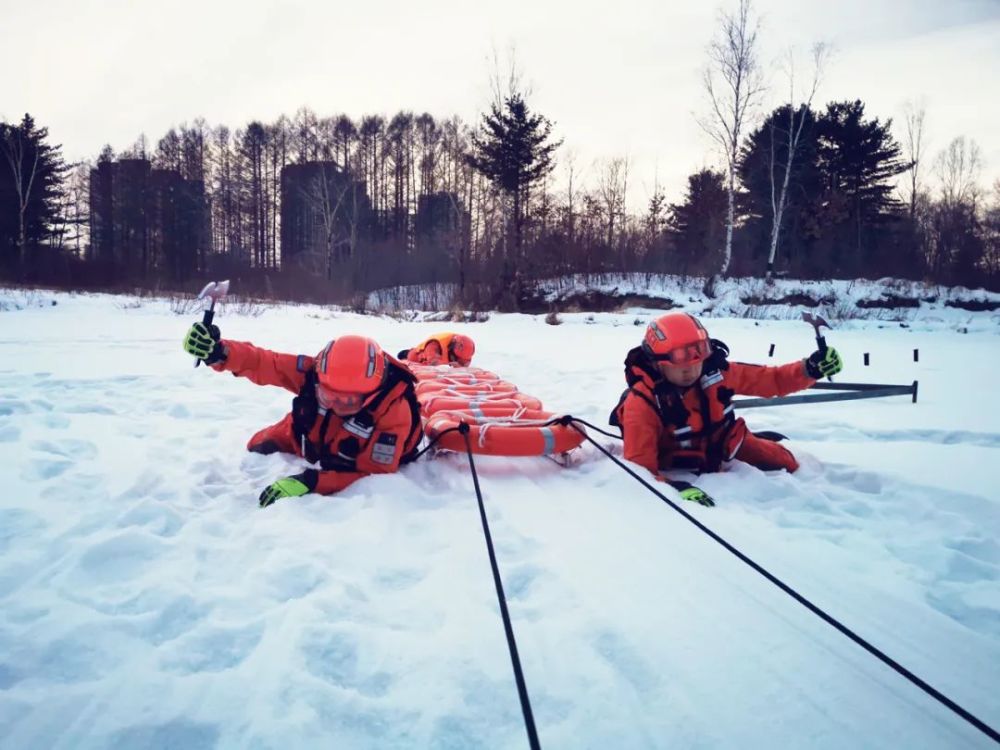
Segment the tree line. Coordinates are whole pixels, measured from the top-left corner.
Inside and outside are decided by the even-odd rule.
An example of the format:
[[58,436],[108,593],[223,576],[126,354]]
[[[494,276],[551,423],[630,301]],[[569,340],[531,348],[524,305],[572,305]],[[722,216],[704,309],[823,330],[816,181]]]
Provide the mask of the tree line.
[[[574,159],[560,156],[553,123],[530,107],[526,93],[513,78],[475,125],[425,114],[320,117],[307,108],[269,123],[255,121],[234,130],[200,120],[168,130],[153,146],[143,137],[117,154],[107,145],[93,161],[68,166],[46,130],[27,115],[18,123],[0,123],[0,271],[12,281],[110,287],[123,284],[191,289],[199,279],[222,274],[242,279],[243,289],[261,294],[327,300],[397,284],[454,281],[470,303],[513,307],[533,279],[578,272],[643,271],[705,276],[785,274],[802,278],[900,277],[995,288],[1000,280],[1000,180],[989,195],[980,189],[981,158],[977,144],[960,136],[927,165],[922,144],[924,112],[908,111],[902,141],[893,136],[892,121],[869,115],[862,101],[836,101],[816,110],[810,96],[783,104],[728,142],[724,170],[702,170],[688,177],[686,192],[671,202],[659,186],[638,212],[625,205],[633,163],[623,156],[596,163],[585,184]],[[141,231],[158,240],[127,264],[101,252],[95,205],[117,200],[95,192],[103,166],[142,165],[161,181],[157,199],[135,210],[159,212]],[[296,165],[319,165],[310,180],[323,179],[324,192],[299,187],[327,240],[294,257],[282,248],[283,222],[291,224],[288,178]],[[174,206],[165,225],[168,202],[203,200],[205,216]],[[338,175],[338,195],[330,196],[329,174]],[[363,228],[357,220],[360,194],[367,215]]]

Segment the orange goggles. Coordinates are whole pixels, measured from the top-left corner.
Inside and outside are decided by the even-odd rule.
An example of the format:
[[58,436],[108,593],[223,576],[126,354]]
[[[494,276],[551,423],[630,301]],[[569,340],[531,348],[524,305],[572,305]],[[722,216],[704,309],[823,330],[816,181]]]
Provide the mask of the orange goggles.
[[360,410],[370,394],[364,394],[331,390],[317,383],[316,389],[317,399],[321,407],[337,413],[352,413]]
[[669,365],[682,366],[696,363],[708,358],[711,352],[710,342],[704,339],[693,343],[681,346],[662,354],[657,354],[648,349],[646,353],[654,362],[661,362]]

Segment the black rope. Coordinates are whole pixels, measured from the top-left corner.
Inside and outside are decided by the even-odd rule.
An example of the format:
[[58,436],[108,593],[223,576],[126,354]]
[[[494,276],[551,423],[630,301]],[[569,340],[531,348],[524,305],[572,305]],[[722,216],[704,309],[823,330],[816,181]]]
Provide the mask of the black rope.
[[644,479],[592,439],[574,423],[579,422],[588,426],[586,422],[567,416],[565,421],[615,463],[668,505],[726,549],[808,609],[915,685],[992,739],[1000,745],[1000,733],[921,679],[873,645],[821,609],[736,548],[661,493]]
[[618,440],[623,440],[622,435],[608,432],[590,423],[572,416],[570,415],[565,415],[553,420],[553,423],[560,423],[558,424],[573,426],[572,422],[582,424],[594,431],[611,438]]
[[414,462],[431,449],[443,436],[452,432],[461,431],[459,427],[453,427],[445,430],[438,434],[422,449],[409,460],[408,463]]
[[482,495],[474,462],[469,435],[469,425],[463,421],[456,429],[463,435],[474,484],[496,590],[517,687],[530,747],[534,750],[541,750],[530,703],[508,610],[490,531]]

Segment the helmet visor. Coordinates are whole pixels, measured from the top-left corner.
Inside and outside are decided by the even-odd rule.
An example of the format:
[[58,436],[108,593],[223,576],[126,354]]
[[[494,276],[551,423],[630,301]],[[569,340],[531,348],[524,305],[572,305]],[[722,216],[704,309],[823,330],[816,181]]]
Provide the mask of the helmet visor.
[[672,349],[664,354],[657,354],[647,349],[647,354],[654,362],[677,366],[687,366],[707,359],[711,351],[710,343],[706,340],[701,340]]
[[362,407],[369,394],[364,394],[332,390],[317,383],[316,394],[320,406],[338,415],[347,415],[356,414]]

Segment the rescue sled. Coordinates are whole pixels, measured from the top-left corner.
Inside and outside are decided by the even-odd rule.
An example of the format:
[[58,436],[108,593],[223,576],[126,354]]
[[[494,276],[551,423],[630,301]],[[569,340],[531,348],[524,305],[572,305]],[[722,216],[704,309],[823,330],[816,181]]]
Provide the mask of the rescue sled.
[[581,444],[584,438],[580,431],[558,422],[560,415],[544,410],[539,399],[523,393],[512,383],[502,380],[497,374],[478,368],[446,365],[428,366],[406,363],[418,380],[416,392],[424,420],[424,432],[428,439],[437,441],[438,448],[457,452],[466,451],[465,437],[456,430],[463,423],[469,425],[469,443],[473,452],[478,454],[504,456],[556,456],[567,453]]

